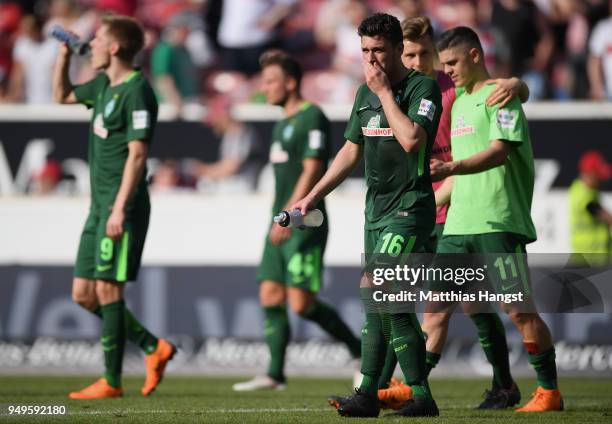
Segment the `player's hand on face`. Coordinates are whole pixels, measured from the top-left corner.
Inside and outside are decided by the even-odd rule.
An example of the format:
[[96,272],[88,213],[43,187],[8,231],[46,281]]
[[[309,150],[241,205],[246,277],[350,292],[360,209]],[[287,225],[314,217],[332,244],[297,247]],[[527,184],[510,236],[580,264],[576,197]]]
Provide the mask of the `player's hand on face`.
[[499,108],[506,106],[513,97],[517,97],[519,94],[519,85],[512,79],[507,79],[500,78],[496,79],[490,79],[486,81],[487,86],[495,84],[496,88],[490,93],[486,100],[487,107],[499,104]]
[[278,223],[274,223],[271,228],[269,236],[270,240],[273,245],[279,245],[289,239],[291,235],[291,228],[285,227],[281,227]]
[[436,159],[430,159],[430,168],[431,180],[435,182],[436,181],[440,181],[451,175],[451,171],[450,164],[446,162]]
[[123,233],[123,226],[125,215],[123,211],[117,211],[113,210],[107,221],[106,226],[106,233],[108,237],[117,242],[121,237]]
[[375,61],[370,62],[364,60],[363,65],[365,79],[369,89],[375,94],[380,97],[385,91],[390,90],[390,83],[388,77],[379,63]]

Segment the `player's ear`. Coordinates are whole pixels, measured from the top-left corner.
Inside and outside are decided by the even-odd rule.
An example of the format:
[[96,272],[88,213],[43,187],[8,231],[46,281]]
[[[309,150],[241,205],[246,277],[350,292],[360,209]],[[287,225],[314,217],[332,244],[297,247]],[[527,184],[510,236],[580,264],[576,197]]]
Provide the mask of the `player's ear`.
[[291,77],[287,77],[285,82],[287,90],[290,91],[295,91],[297,88],[297,83],[296,79]]
[[113,57],[114,56],[118,55],[120,49],[120,45],[119,42],[116,41],[112,41],[110,44],[110,53]]
[[480,50],[476,48],[472,48],[469,50],[469,54],[472,60],[472,62],[476,64],[482,61],[482,54]]

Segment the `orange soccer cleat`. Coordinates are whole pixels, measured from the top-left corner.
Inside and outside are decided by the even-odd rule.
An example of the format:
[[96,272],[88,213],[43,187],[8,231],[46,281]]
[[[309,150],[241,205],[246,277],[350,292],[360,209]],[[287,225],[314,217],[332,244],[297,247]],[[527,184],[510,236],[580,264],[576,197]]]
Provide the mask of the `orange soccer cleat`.
[[557,388],[551,390],[540,387],[538,387],[535,393],[532,394],[532,399],[524,406],[522,408],[516,409],[516,412],[538,412],[557,411],[561,411],[564,409],[563,400],[560,392]]
[[396,379],[392,378],[389,388],[385,389],[378,389],[378,397],[381,403],[381,407],[385,409],[392,409],[397,410],[401,408],[407,400],[413,399],[411,387]]
[[150,354],[145,356],[146,377],[145,382],[141,390],[142,396],[147,396],[154,391],[163,378],[166,365],[173,357],[177,351],[176,347],[164,339],[159,338],[156,350]]
[[106,379],[102,378],[91,385],[77,392],[71,392],[68,396],[72,399],[98,399],[107,398],[122,397],[123,392],[121,387],[115,388],[109,385]]

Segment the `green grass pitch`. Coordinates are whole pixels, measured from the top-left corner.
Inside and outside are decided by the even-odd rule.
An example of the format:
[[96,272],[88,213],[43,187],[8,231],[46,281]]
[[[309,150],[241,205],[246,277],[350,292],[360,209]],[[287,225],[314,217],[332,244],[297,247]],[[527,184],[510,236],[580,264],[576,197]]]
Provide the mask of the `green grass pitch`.
[[[334,409],[327,405],[326,397],[331,394],[349,394],[349,380],[302,378],[289,379],[289,388],[282,392],[263,392],[235,393],[231,391],[231,384],[242,379],[238,378],[179,377],[170,375],[150,398],[143,398],[139,392],[142,378],[130,377],[124,380],[124,398],[95,401],[71,401],[65,396],[69,391],[83,387],[94,380],[88,377],[0,376],[0,422],[115,423],[240,423],[318,423],[355,421],[339,417]],[[432,379],[431,386],[442,415],[436,419],[408,419],[413,422],[462,423],[472,424],[505,422],[524,423],[612,423],[612,379],[561,379],[561,387],[565,400],[566,410],[560,413],[532,414],[517,414],[512,411],[478,412],[472,409],[479,401],[489,381],[481,379]],[[15,417],[6,415],[8,405],[66,405],[68,416]],[[525,403],[535,386],[535,380],[518,380]],[[401,420],[384,420],[392,423]],[[370,419],[358,422],[374,421]]]

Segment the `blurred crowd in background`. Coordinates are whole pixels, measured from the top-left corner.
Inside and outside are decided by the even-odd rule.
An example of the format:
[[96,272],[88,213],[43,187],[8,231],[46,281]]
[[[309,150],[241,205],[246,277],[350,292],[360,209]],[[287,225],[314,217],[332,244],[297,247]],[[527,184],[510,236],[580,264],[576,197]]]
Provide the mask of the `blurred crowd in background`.
[[[281,48],[298,57],[307,71],[304,82],[304,92],[312,101],[328,103],[350,103],[356,87],[362,80],[360,49],[357,27],[360,21],[374,11],[387,12],[401,18],[425,14],[431,18],[438,33],[454,26],[465,25],[476,29],[482,40],[490,69],[495,76],[519,76],[529,84],[532,99],[586,99],[603,100],[612,96],[612,1],[606,0],[258,0],[0,0],[0,98],[5,102],[51,103],[50,77],[58,43],[46,36],[50,27],[58,23],[86,40],[92,38],[101,15],[108,12],[133,16],[143,23],[147,37],[146,48],[139,60],[143,68],[152,78],[161,99],[180,108],[189,103],[206,103],[214,94],[231,92],[234,101],[263,102],[257,90],[258,56],[269,47]],[[87,80],[94,73],[82,59],[73,65],[73,78],[78,81]]]
[[[153,185],[176,187],[216,186],[217,182],[240,174],[247,180],[231,186],[252,190],[254,177],[263,164],[250,165],[249,158],[259,157],[256,135],[248,125],[233,120],[229,114],[230,106],[238,102],[264,103],[265,99],[258,90],[258,57],[268,48],[282,48],[297,57],[306,70],[302,86],[305,98],[320,103],[350,104],[362,79],[361,56],[357,25],[372,12],[386,12],[402,18],[427,14],[438,33],[460,24],[474,28],[482,40],[488,66],[494,77],[519,76],[529,85],[532,100],[557,100],[588,99],[599,101],[612,100],[612,0],[231,0],[0,0],[0,103],[48,104],[52,102],[51,77],[59,43],[48,36],[49,28],[58,24],[87,40],[92,38],[102,15],[108,12],[132,16],[141,21],[146,32],[146,46],[137,61],[153,83],[161,101],[172,105],[177,117],[190,107],[209,106],[207,121],[221,139],[218,162],[179,164],[169,159],[161,162]],[[72,82],[83,82],[95,75],[86,59],[74,58],[71,70]],[[51,164],[39,174],[54,180],[61,177],[61,169]]]

